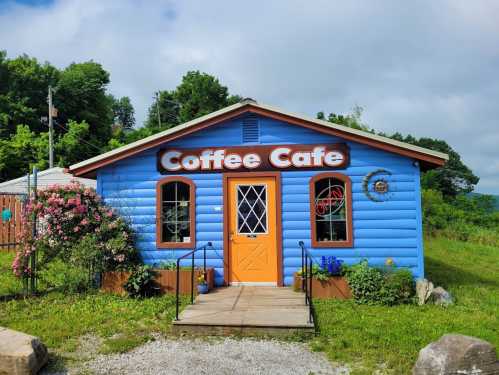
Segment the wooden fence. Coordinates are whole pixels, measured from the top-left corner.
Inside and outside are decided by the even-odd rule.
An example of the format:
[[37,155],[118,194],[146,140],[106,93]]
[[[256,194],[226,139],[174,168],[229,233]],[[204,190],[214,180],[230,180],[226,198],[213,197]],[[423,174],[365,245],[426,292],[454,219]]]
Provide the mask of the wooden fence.
[[10,250],[14,251],[17,246],[17,239],[22,229],[21,215],[23,207],[22,199],[23,195],[22,194],[6,193],[0,193],[0,251],[5,250],[10,251]]

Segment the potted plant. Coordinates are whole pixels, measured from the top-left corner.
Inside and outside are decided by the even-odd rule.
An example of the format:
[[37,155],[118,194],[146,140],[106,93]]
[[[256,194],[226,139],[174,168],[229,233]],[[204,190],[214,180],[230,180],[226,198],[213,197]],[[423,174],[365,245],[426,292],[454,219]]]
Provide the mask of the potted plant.
[[[160,294],[171,293],[175,293],[177,276],[176,262],[163,262],[158,265],[154,265],[154,279],[159,289]],[[102,289],[107,292],[122,294],[126,290],[121,286],[127,281],[130,276],[131,272],[124,272],[108,271],[103,274]],[[188,267],[181,267],[179,271],[179,294],[190,294],[192,280],[191,269]],[[205,273],[205,280],[208,285],[208,289],[214,288],[214,269],[211,267],[206,269],[206,274],[202,268],[194,268],[194,285],[198,283],[196,279]]]
[[148,297],[153,295],[157,293],[159,289],[156,284],[154,280],[155,274],[154,270],[150,267],[146,265],[142,265],[137,267],[132,271],[127,280],[123,285],[123,287],[130,297]]
[[[352,297],[350,288],[345,277],[346,267],[342,261],[333,256],[323,257],[321,259],[321,265],[313,264],[311,272],[312,276],[312,295],[316,298],[328,298],[347,299]],[[295,273],[294,286],[296,290],[301,289],[303,277],[303,272],[301,269],[299,272]]]
[[209,289],[208,284],[205,278],[204,274],[203,274],[199,276],[197,280],[198,282],[197,289],[199,294],[204,294],[208,293]]

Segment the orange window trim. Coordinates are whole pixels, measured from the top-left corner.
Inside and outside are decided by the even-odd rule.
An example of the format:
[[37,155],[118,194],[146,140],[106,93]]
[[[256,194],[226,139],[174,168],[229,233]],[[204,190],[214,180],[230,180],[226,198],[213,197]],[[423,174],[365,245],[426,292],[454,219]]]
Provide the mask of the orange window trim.
[[[309,183],[310,199],[310,209],[311,231],[311,239],[312,247],[325,248],[344,248],[353,247],[353,235],[352,212],[352,202],[351,181],[348,176],[339,173],[331,172],[327,172],[318,174],[311,178]],[[347,239],[343,241],[318,241],[316,237],[315,205],[315,182],[325,178],[335,178],[344,182],[345,184],[346,221],[346,227]]]
[[[161,249],[168,248],[184,248],[190,249],[195,247],[196,240],[195,239],[195,185],[191,179],[180,176],[172,176],[170,177],[166,177],[158,181],[156,187],[156,246]],[[162,205],[162,186],[171,182],[181,182],[189,185],[189,220],[190,242],[162,242],[162,225],[161,221]]]

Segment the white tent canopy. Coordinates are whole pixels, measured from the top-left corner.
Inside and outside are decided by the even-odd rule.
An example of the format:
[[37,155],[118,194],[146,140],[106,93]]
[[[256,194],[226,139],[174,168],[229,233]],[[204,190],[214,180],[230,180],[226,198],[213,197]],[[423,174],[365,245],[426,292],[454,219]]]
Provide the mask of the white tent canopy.
[[[96,181],[92,179],[75,177],[68,173],[63,168],[57,167],[37,172],[37,185],[39,189],[48,187],[56,184],[63,185],[75,180],[88,187],[96,189]],[[28,179],[26,175],[15,179],[0,183],[0,192],[17,193],[27,193]],[[31,175],[31,184],[33,180],[33,175]]]

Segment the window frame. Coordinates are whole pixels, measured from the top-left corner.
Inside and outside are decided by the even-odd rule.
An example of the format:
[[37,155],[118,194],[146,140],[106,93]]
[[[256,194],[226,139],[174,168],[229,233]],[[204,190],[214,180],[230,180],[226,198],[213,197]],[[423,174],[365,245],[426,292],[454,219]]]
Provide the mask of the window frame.
[[[353,247],[353,229],[352,206],[352,196],[351,181],[349,177],[343,174],[332,172],[323,172],[325,173],[320,173],[312,177],[309,182],[310,202],[311,241],[312,247],[323,248],[349,248]],[[315,186],[316,182],[326,178],[334,178],[340,180],[345,183],[346,227],[346,240],[340,241],[318,241],[316,237],[315,202]]]
[[[156,189],[156,246],[161,249],[166,248],[190,249],[195,247],[196,242],[195,233],[196,233],[195,226],[195,207],[196,203],[195,199],[196,195],[194,182],[190,179],[182,176],[170,176],[161,179],[157,182]],[[190,242],[162,242],[162,236],[163,226],[161,221],[163,200],[162,202],[162,191],[163,185],[173,182],[179,182],[187,184],[189,187],[189,226]]]

